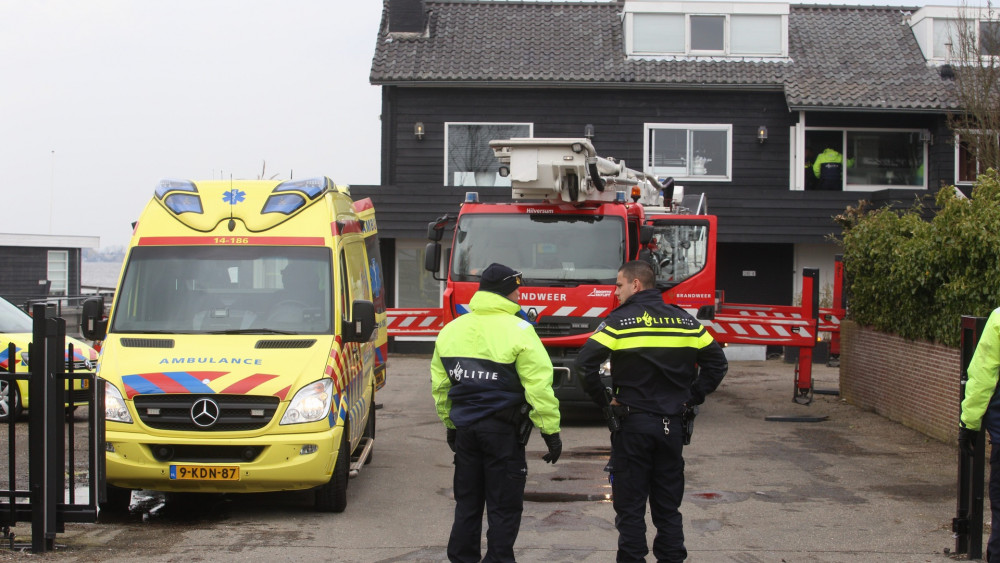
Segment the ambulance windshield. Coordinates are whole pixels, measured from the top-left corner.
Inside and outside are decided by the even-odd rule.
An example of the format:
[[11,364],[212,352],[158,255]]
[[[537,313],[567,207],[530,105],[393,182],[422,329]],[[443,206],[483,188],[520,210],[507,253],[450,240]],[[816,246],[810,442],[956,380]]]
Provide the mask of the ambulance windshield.
[[0,298],[0,333],[31,333],[33,330],[33,321],[25,312],[4,299]]
[[501,263],[523,273],[526,285],[540,286],[570,283],[615,283],[618,268],[623,264],[625,248],[625,223],[620,217],[560,214],[471,214],[463,216],[457,227],[452,256],[452,279],[456,281],[478,281],[480,272],[493,262]]
[[333,315],[331,253],[326,247],[283,247],[139,246],[131,252],[120,289],[110,331],[122,333],[189,333],[200,334],[253,333],[330,334]]

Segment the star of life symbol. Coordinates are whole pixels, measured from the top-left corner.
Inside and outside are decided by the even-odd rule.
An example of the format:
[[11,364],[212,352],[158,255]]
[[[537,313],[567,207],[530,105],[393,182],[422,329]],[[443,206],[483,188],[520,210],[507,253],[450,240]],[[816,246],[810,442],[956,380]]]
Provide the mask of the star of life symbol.
[[236,189],[232,189],[224,192],[223,197],[223,201],[232,205],[237,204],[245,200],[246,192],[242,190]]

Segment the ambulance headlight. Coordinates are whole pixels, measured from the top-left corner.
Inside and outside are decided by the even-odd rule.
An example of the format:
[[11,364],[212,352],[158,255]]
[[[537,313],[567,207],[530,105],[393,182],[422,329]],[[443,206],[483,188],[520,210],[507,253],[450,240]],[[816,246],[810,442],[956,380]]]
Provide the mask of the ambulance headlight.
[[307,385],[295,394],[283,416],[280,424],[293,424],[314,422],[322,419],[329,415],[333,397],[333,384],[332,379],[326,378]]
[[133,422],[125,401],[120,392],[113,384],[105,383],[105,413],[106,421],[129,423]]

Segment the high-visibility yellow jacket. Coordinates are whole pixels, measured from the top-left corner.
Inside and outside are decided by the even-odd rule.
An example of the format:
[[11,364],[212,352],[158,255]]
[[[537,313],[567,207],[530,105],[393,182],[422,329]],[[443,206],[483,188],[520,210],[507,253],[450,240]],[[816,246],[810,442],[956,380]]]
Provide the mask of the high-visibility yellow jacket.
[[530,419],[545,435],[560,432],[559,404],[552,389],[553,369],[548,355],[530,323],[516,316],[520,306],[504,297],[490,292],[478,291],[469,304],[471,312],[461,316],[446,325],[437,338],[431,364],[432,391],[438,415],[447,428],[463,427],[509,408],[527,403],[531,406]]
[[975,430],[980,429],[984,416],[988,419],[987,428],[992,433],[1000,431],[1000,400],[996,394],[1000,364],[1000,307],[991,312],[968,368],[968,380],[965,387],[965,395],[961,405],[961,422],[965,427]]
[[817,156],[813,163],[813,171],[816,178],[820,178],[821,174],[822,165],[826,163],[843,163],[843,158],[841,153],[831,148],[827,148]]

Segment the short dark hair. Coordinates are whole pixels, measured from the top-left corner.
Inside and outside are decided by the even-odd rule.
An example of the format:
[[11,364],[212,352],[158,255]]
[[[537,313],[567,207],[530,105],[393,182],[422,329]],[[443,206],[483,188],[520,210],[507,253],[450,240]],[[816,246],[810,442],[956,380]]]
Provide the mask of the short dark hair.
[[626,280],[630,282],[638,278],[642,289],[650,289],[654,287],[655,283],[655,275],[651,265],[647,262],[639,260],[634,260],[626,263],[618,269],[621,272]]

